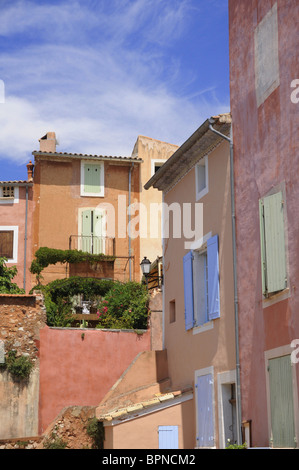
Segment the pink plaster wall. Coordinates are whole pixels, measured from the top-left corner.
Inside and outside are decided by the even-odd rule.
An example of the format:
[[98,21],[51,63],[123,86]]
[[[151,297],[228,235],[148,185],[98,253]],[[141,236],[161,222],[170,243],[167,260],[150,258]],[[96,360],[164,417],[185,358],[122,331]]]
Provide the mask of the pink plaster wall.
[[[25,224],[26,202],[26,187],[19,187],[19,202],[8,204],[0,204],[0,226],[18,226],[18,244],[17,263],[12,263],[8,262],[6,266],[16,266],[18,270],[17,276],[13,280],[13,282],[17,283],[19,287],[23,288],[24,270],[24,254]],[[31,275],[29,271],[32,259],[32,253],[31,245],[32,241],[31,230],[33,201],[32,194],[32,188],[28,187],[28,207],[27,230],[27,245],[26,268],[26,293],[28,293],[31,287]]]
[[85,329],[63,329],[46,327],[40,331],[40,392],[39,415],[39,432],[43,433],[47,427],[64,407],[72,405],[85,406],[97,406],[104,396],[119,378],[140,351],[150,350],[150,330],[141,335],[134,332],[93,330]]
[[[278,16],[279,66],[280,85],[258,108],[256,99],[255,84],[254,30],[274,4],[275,0],[229,0],[230,34],[230,64],[231,108],[233,123],[235,170],[236,224],[237,236],[238,286],[239,305],[242,419],[252,419],[252,429],[253,445],[268,446],[269,442],[265,361],[264,352],[276,348],[290,344],[292,340],[299,337],[299,299],[297,293],[299,285],[299,212],[298,208],[299,192],[298,179],[299,169],[298,146],[298,105],[291,102],[291,83],[298,75],[298,33],[299,5],[297,0],[277,0]],[[286,191],[288,268],[290,283],[290,292],[288,298],[265,308],[262,301],[259,214],[258,200],[277,185],[284,185]]]

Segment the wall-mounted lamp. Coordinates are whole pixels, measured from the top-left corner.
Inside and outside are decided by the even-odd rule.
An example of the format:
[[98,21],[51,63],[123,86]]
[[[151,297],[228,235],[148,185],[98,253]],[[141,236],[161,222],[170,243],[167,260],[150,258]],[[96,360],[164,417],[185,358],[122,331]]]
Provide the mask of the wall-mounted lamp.
[[[159,275],[159,271],[158,269],[158,273],[150,274],[151,266],[151,261],[146,257],[145,256],[140,264],[142,272],[143,276],[144,275],[147,287],[147,289],[149,289],[148,284],[149,282],[158,281],[158,287],[159,287],[160,287],[163,281],[163,277],[161,273],[161,275]],[[157,287],[155,284],[152,288]]]

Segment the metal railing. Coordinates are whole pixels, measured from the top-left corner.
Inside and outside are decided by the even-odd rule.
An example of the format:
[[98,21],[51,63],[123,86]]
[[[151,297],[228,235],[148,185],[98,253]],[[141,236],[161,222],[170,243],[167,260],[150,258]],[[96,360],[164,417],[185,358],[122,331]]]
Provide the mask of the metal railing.
[[69,249],[75,249],[92,254],[104,254],[110,256],[115,256],[115,238],[109,237],[90,236],[78,235],[70,235],[69,240]]

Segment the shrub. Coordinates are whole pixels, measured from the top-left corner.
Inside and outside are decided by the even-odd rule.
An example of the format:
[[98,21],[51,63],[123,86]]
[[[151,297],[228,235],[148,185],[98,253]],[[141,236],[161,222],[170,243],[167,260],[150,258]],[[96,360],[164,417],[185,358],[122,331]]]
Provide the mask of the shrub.
[[17,357],[16,355],[16,351],[14,350],[10,350],[7,354],[7,356],[5,366],[8,371],[16,378],[22,379],[26,379],[30,377],[29,376],[33,367],[33,364],[28,356],[21,356]]
[[95,449],[103,449],[104,447],[104,427],[102,422],[98,421],[96,417],[89,419],[87,426],[87,434],[91,437],[92,437],[94,442],[93,447]]
[[55,249],[46,247],[42,247],[37,250],[35,254],[35,258],[31,264],[30,271],[32,274],[36,274],[38,282],[41,277],[41,273],[43,269],[52,264],[61,263],[80,263],[86,261],[92,262],[97,262],[105,260],[114,260],[115,257],[102,254],[92,254],[78,250],[65,250]]
[[17,270],[16,266],[8,267],[5,264],[7,260],[6,258],[0,258],[0,293],[3,294],[7,293],[8,294],[21,294],[25,293],[24,289],[19,288],[17,284],[13,283],[12,280],[16,275],[17,274]]
[[51,432],[53,433],[47,438],[45,440],[43,444],[43,447],[46,449],[65,449],[67,445],[67,442],[63,441],[63,439],[57,436],[55,432]]
[[98,314],[99,318],[98,328],[136,329],[147,329],[148,313],[148,293],[145,286],[136,282],[132,281],[124,284],[116,282],[99,304]]

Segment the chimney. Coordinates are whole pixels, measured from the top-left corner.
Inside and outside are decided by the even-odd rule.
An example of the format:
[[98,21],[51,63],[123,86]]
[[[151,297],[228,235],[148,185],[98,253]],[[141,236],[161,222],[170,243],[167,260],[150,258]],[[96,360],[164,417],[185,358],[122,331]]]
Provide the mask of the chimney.
[[56,151],[56,144],[57,144],[55,132],[48,132],[47,134],[39,139],[40,145],[40,151],[43,152],[48,152],[55,153]]
[[34,166],[31,161],[26,165],[27,167],[27,175],[28,173],[27,180],[28,182],[32,182],[33,180],[33,170]]

